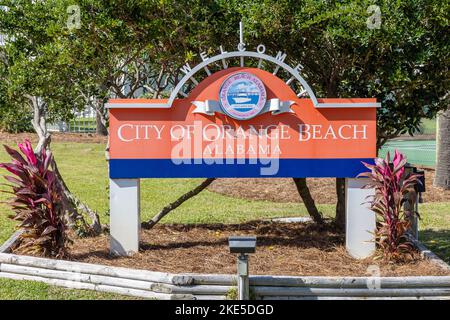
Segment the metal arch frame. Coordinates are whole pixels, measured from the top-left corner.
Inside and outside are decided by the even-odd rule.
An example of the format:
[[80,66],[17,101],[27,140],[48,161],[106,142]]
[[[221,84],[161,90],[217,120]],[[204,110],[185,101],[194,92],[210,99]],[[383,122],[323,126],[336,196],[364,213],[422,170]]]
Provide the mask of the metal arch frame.
[[234,51],[220,54],[207,59],[203,61],[190,70],[180,81],[177,85],[172,92],[168,101],[169,109],[175,99],[182,88],[194,75],[202,69],[206,67],[210,64],[215,62],[221,60],[238,57],[250,57],[260,59],[271,62],[278,65],[290,73],[293,77],[299,81],[312,100],[315,106],[319,103],[312,89],[300,74],[296,70],[277,58],[261,53],[249,51]]
[[167,103],[144,103],[129,103],[125,106],[121,104],[113,103],[106,103],[107,108],[127,107],[125,108],[171,108],[174,101],[177,97],[184,85],[197,73],[202,69],[206,70],[208,65],[221,60],[238,57],[250,57],[271,62],[282,68],[291,74],[293,78],[299,81],[304,90],[309,96],[316,108],[367,108],[380,107],[381,103],[319,103],[313,91],[306,81],[295,68],[293,68],[281,60],[263,53],[248,51],[235,51],[231,52],[225,52],[207,59],[198,64],[193,68],[189,68],[190,70],[180,81],[171,93]]

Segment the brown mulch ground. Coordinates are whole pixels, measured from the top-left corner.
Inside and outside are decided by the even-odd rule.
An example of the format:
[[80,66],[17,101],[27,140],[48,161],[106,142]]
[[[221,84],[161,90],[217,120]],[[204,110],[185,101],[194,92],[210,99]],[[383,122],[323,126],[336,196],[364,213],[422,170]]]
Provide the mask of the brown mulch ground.
[[257,252],[250,257],[250,270],[251,274],[338,276],[367,276],[368,265],[379,265],[383,276],[443,275],[448,273],[417,257],[407,263],[399,264],[390,264],[372,259],[359,261],[352,258],[345,251],[343,234],[337,232],[331,226],[321,227],[311,223],[277,223],[260,221],[233,225],[214,224],[202,225],[157,225],[151,230],[142,232],[142,250],[131,258],[109,256],[108,237],[76,239],[70,250],[71,259],[77,261],[166,272],[183,273],[217,273],[234,274],[236,270],[236,256],[229,253],[227,238],[231,235],[257,235]]
[[[441,275],[450,274],[416,256],[414,260],[401,264],[389,264],[379,260],[369,259],[359,261],[352,258],[345,252],[344,235],[329,227],[322,227],[312,224],[293,223],[289,224],[265,222],[260,221],[233,225],[212,224],[204,225],[157,225],[151,231],[142,231],[142,250],[131,258],[117,258],[109,256],[109,239],[105,235],[95,238],[76,239],[70,250],[71,260],[165,272],[200,273],[223,273],[234,274],[236,270],[236,256],[229,253],[227,238],[231,235],[258,235],[257,253],[251,255],[250,272],[254,274],[350,276],[365,276],[369,265],[379,265],[382,276]],[[281,202],[301,202],[292,179],[271,179],[218,179],[208,188],[212,191],[232,196]],[[334,185],[335,179],[307,179],[310,189],[317,203],[324,204],[336,202]],[[79,142],[106,143],[106,137],[88,134],[65,134],[53,133],[51,140],[55,142]],[[432,186],[434,170],[426,170],[427,192],[423,195],[424,201],[450,201],[450,191],[443,191]],[[26,138],[36,142],[36,135],[31,133],[26,134],[10,134],[0,133],[0,141],[22,142]]]
[[[218,179],[209,186],[208,190],[233,197],[250,199],[265,200],[276,202],[302,202],[292,179],[288,178],[260,178],[248,179],[234,178],[232,179]],[[335,179],[325,178],[308,178],[307,183],[313,198],[317,204],[336,204]],[[426,192],[422,194],[423,202],[450,202],[450,190],[444,190],[433,186],[433,183],[435,171],[431,169],[424,169],[426,181]]]

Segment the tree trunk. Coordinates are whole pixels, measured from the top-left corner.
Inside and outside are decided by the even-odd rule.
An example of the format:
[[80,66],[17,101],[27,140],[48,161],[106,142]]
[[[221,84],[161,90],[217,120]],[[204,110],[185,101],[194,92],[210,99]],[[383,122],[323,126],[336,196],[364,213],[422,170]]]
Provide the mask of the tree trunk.
[[171,211],[175,209],[180,206],[184,202],[198,194],[211,184],[216,178],[208,178],[195,188],[191,190],[184,194],[175,201],[171,203],[162,209],[158,214],[153,217],[150,221],[142,223],[142,228],[151,229],[155,225],[165,216]]
[[[102,230],[98,214],[83,203],[75,196],[70,191],[64,181],[53,158],[52,164],[51,164],[60,184],[63,194],[63,202],[68,214],[68,219],[72,227],[81,229],[85,233],[93,235],[99,234]],[[50,150],[51,136],[47,129],[46,118],[46,104],[40,97],[26,95],[26,97],[30,100],[33,111],[32,125],[38,136],[39,140],[34,150],[37,155],[44,150]],[[87,214],[92,219],[92,224],[90,225],[86,222],[82,214],[83,213]]]
[[439,113],[437,121],[436,138],[436,143],[437,147],[436,154],[436,169],[434,183],[435,186],[443,188],[446,190],[450,190],[450,107],[445,111]]
[[96,113],[96,132],[98,135],[107,136],[108,134],[108,112],[105,106],[104,100],[100,99],[96,97],[90,97],[89,102],[94,109]]
[[35,131],[38,136],[38,143],[35,148],[35,153],[41,153],[43,149],[47,149],[51,141],[51,136],[47,129],[45,114],[45,109],[46,107],[44,102],[39,97],[33,96],[27,96],[31,103],[33,110],[33,117],[31,121],[33,127]]
[[108,135],[107,126],[106,128],[105,122],[102,118],[101,114],[98,112],[96,112],[96,133],[97,135],[106,136]]
[[314,200],[311,195],[309,189],[307,185],[306,178],[293,178],[294,182],[305,206],[309,214],[315,222],[321,224],[324,222],[321,214],[318,210],[315,204]]
[[338,227],[342,230],[346,229],[345,228],[346,215],[345,200],[346,195],[345,190],[345,178],[336,178],[336,188],[337,198],[336,211],[335,222]]
[[[67,209],[71,218],[72,223],[74,223],[74,227],[80,229],[82,234],[95,236],[100,234],[103,230],[98,213],[89,208],[88,206],[71,193],[59,171],[56,163],[53,159],[52,167],[60,183],[64,196],[64,201]],[[91,220],[91,224],[90,225],[84,220],[83,213],[89,216]]]

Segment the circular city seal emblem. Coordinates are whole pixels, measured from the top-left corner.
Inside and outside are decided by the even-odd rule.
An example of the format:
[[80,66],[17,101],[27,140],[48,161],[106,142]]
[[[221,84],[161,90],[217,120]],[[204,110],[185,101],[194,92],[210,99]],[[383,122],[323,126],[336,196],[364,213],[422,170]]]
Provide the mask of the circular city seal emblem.
[[220,89],[219,96],[220,105],[225,114],[237,120],[245,120],[253,118],[261,112],[266,102],[267,98],[265,87],[262,81],[252,73],[240,72],[232,75],[225,79]]

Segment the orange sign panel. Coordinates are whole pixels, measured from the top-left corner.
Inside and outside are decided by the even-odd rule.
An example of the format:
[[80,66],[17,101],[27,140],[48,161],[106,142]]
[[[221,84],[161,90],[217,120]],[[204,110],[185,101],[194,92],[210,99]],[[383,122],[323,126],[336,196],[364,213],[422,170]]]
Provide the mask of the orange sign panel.
[[167,100],[121,99],[110,100],[110,173],[112,178],[162,177],[255,177],[259,176],[292,177],[353,177],[364,170],[361,161],[371,162],[376,155],[376,99],[319,99],[320,107],[315,106],[311,99],[299,98],[285,82],[267,71],[253,68],[230,68],[215,73],[204,80],[185,99],[176,99],[170,108],[151,107],[164,104]]

